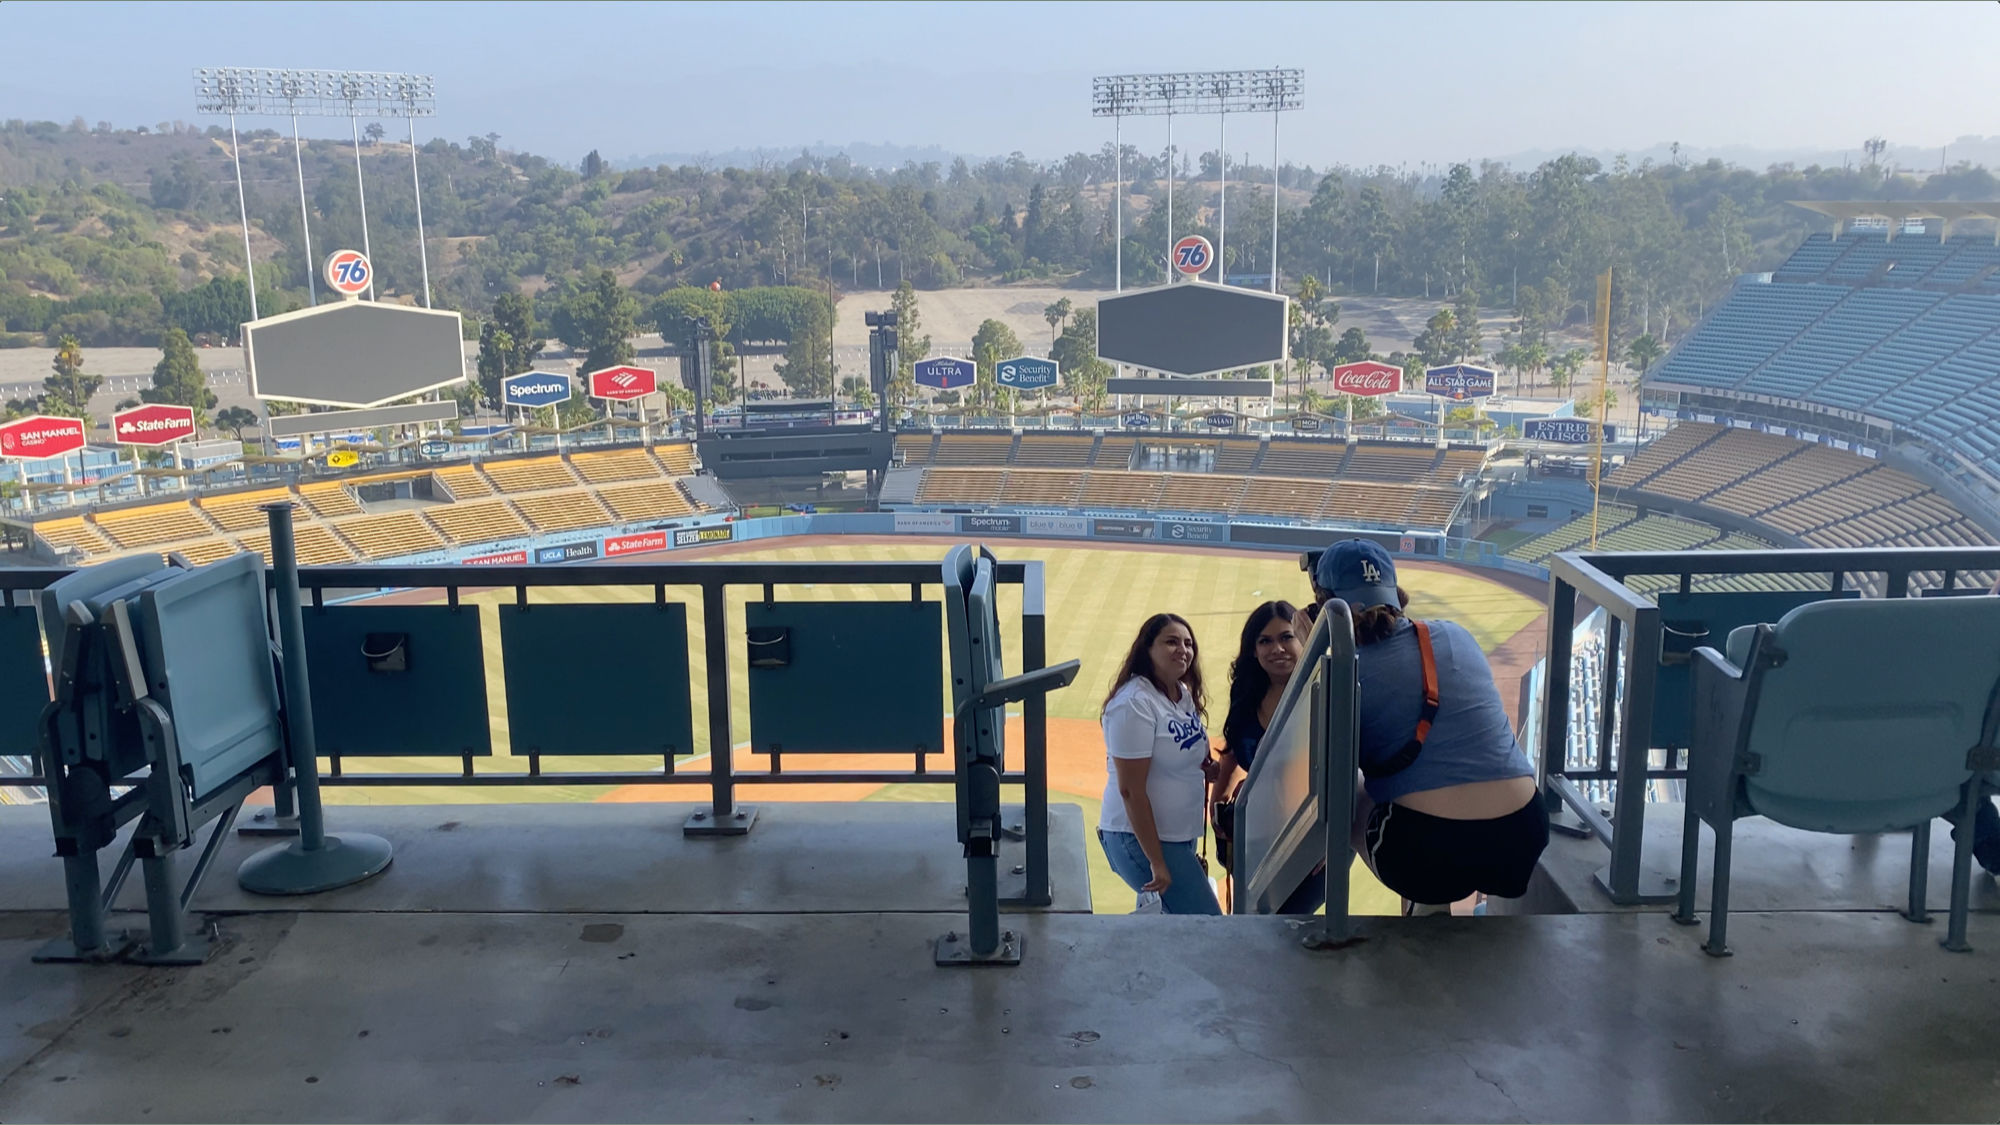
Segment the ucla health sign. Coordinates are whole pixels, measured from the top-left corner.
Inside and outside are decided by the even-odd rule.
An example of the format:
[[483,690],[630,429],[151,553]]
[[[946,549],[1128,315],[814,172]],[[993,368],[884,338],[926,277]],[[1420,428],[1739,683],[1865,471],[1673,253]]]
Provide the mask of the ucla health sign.
[[[1594,443],[1597,439],[1598,424],[1588,419],[1574,418],[1529,419],[1523,423],[1523,439],[1531,441],[1539,441],[1560,444],[1582,445]],[[1615,426],[1606,423],[1603,427],[1603,440],[1608,444],[1616,441]]]
[[567,374],[532,371],[502,379],[502,398],[506,406],[537,408],[555,405],[570,400],[573,393],[572,382]]
[[1427,368],[1425,372],[1425,391],[1429,394],[1458,400],[1486,397],[1495,393],[1497,378],[1495,371],[1473,365],[1455,364],[1446,366]]
[[976,366],[970,361],[947,357],[938,357],[919,361],[913,365],[913,378],[916,385],[938,389],[955,389],[972,385],[975,380]]
[[1040,389],[1056,386],[1059,376],[1058,361],[1034,357],[1020,357],[1000,362],[996,367],[996,380],[1000,385],[1020,389]]

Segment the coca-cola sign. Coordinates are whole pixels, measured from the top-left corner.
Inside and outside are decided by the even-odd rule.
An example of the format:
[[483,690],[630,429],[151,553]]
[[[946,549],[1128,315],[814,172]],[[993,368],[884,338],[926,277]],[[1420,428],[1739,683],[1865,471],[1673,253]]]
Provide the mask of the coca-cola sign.
[[1401,367],[1374,361],[1361,361],[1334,366],[1331,372],[1334,392],[1372,397],[1398,393],[1403,389],[1403,371]]

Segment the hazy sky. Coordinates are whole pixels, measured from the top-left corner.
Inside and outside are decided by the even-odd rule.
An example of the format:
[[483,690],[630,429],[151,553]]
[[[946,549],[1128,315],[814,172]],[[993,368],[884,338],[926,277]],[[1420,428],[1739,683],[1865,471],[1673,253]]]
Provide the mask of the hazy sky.
[[[192,118],[191,68],[216,65],[389,70],[435,74],[441,114],[429,126],[451,139],[497,131],[504,145],[571,161],[593,147],[608,156],[867,141],[1047,157],[1106,143],[1111,128],[1088,113],[1091,75],[1139,71],[1296,66],[1306,69],[1306,110],[1284,118],[1284,158],[1313,165],[1435,162],[1552,149],[1636,150],[1677,139],[1696,152],[1723,147],[1853,150],[1870,134],[1926,147],[1992,131],[2000,86],[2000,7],[1992,3],[1639,4],[1034,3],[760,4],[103,3],[0,1],[0,117],[107,120],[122,126]],[[1231,127],[1230,151],[1269,154],[1268,118]],[[1213,117],[1177,127],[1183,148],[1214,145]],[[1131,122],[1126,140],[1152,149],[1164,142],[1162,123]],[[346,135],[342,122],[317,124],[317,133]]]

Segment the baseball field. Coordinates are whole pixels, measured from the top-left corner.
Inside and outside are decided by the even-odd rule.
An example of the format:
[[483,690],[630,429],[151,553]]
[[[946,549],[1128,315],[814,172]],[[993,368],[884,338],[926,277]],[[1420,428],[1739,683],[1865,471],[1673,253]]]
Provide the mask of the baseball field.
[[[1121,658],[1141,622],[1155,611],[1177,612],[1194,626],[1209,697],[1209,727],[1218,733],[1226,706],[1227,671],[1243,618],[1260,601],[1278,598],[1299,602],[1310,596],[1294,555],[1236,550],[1009,542],[992,545],[1002,559],[1035,559],[1046,566],[1048,660],[1080,659],[1083,671],[1070,687],[1049,697],[1050,799],[1082,805],[1087,832],[1094,831],[1106,770],[1096,715]],[[1512,705],[1512,686],[1535,657],[1542,606],[1526,587],[1450,567],[1406,562],[1401,578],[1417,615],[1452,618],[1466,625],[1493,657],[1504,697]],[[704,784],[638,786],[328,788],[329,803],[419,803],[483,801],[698,801],[707,797]],[[936,563],[950,544],[944,539],[817,537],[785,540],[777,545],[740,544],[673,552],[672,561],[725,556],[735,561],[888,561]],[[950,785],[761,785],[740,791],[749,800],[950,801]],[[525,770],[525,761],[509,758],[494,610],[487,608],[488,697],[494,702],[495,761],[481,763],[481,771]],[[738,772],[762,770],[767,762],[742,742],[748,731],[747,670],[739,650],[730,677]],[[1134,896],[1105,864],[1093,837],[1088,839],[1093,899],[1099,912],[1128,912]],[[907,587],[780,586],[780,600],[903,600]],[[653,600],[651,587],[547,588],[531,593],[534,602]],[[1357,864],[1352,908],[1361,913],[1393,913],[1397,901]],[[907,768],[909,757],[816,755],[792,768]],[[1018,671],[1019,588],[1003,588],[1001,614],[1008,672]],[[456,771],[457,761],[381,759],[369,763],[372,772]],[[706,730],[706,669],[694,666],[695,730]],[[628,758],[566,760],[577,771],[643,768]],[[856,708],[873,707],[867,668],[856,668],[851,687]],[[488,608],[513,598],[512,590],[465,592],[463,600]],[[732,632],[741,628],[745,588],[731,605]],[[692,773],[703,769],[702,755],[692,755],[681,764]],[[948,759],[938,753],[929,767],[948,775]],[[700,616],[689,619],[700,646]],[[435,600],[414,592],[398,599]]]

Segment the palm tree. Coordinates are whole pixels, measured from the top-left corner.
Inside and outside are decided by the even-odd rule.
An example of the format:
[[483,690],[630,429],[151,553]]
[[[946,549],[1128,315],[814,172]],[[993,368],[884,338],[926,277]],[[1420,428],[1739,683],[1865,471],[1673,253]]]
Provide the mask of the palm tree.
[[1665,350],[1661,342],[1650,334],[1644,334],[1631,341],[1627,349],[1627,356],[1642,377],[1654,362],[1662,356]]
[[1045,307],[1043,314],[1045,320],[1051,327],[1051,347],[1053,348],[1061,326],[1072,314],[1073,304],[1069,298],[1065,297]]

